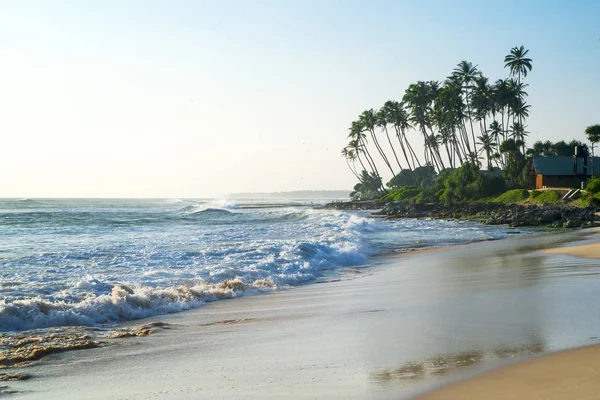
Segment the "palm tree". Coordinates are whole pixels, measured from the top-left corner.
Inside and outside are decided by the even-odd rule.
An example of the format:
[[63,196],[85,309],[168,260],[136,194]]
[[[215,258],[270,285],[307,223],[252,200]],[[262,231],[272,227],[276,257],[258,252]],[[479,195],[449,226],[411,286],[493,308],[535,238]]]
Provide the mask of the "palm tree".
[[375,133],[375,128],[378,124],[378,120],[376,112],[372,108],[363,112],[359,117],[359,122],[361,125],[361,127],[369,132],[373,140],[374,145],[385,163],[392,173],[392,177],[395,176],[395,173],[391,166],[388,159],[379,143]]
[[529,116],[529,113],[530,105],[527,105],[521,98],[517,97],[514,102],[512,106],[513,119],[514,118],[516,118],[518,122],[522,124],[525,119],[525,118]]
[[415,84],[411,84],[406,91],[402,101],[407,105],[411,112],[411,119],[418,127],[423,136],[425,145],[424,148],[425,164],[432,162],[438,171],[442,169],[438,163],[434,148],[430,147],[431,141],[427,139],[429,136],[428,129],[431,129],[430,119],[432,96],[438,85],[433,85],[428,82],[420,81]]
[[591,170],[592,177],[594,177],[594,147],[596,143],[600,142],[600,124],[596,124],[594,125],[588,126],[585,130],[586,135],[591,144],[592,157]]
[[480,153],[485,152],[488,168],[487,166],[489,172],[492,168],[491,163],[492,158],[491,156],[496,148],[497,144],[494,140],[493,136],[485,133],[478,137],[480,146]]
[[492,112],[493,106],[492,90],[487,77],[481,75],[475,79],[475,84],[473,90],[473,94],[472,101],[474,110],[475,118],[479,123],[481,132],[487,132],[487,116]]
[[469,120],[474,149],[477,153],[476,143],[471,114],[471,107],[470,95],[472,90],[472,86],[471,84],[480,73],[475,65],[469,62],[462,60],[453,71],[453,75],[461,85],[465,98],[465,104],[467,108],[467,112],[466,114]]
[[388,121],[393,125],[401,149],[409,169],[412,173],[414,179],[417,184],[419,183],[415,174],[414,171],[421,164],[418,158],[406,136],[406,131],[412,127],[410,124],[410,116],[404,107],[404,104],[396,101],[388,101],[384,106],[386,109]]
[[529,51],[530,50],[526,50],[522,45],[519,47],[512,47],[510,54],[507,55],[504,60],[505,64],[505,68],[510,68],[510,76],[517,76],[517,82],[521,82],[521,76],[526,77],[528,72],[532,70],[532,59],[526,57]]
[[489,126],[490,132],[496,142],[499,142],[499,138],[503,133],[502,134],[502,129],[498,121],[494,120]]
[[356,170],[354,166],[354,163],[357,157],[357,155],[351,146],[347,146],[342,149],[341,154],[344,158],[346,161],[348,167],[356,178],[360,180],[360,176]]
[[[508,132],[509,118],[507,114],[509,114],[509,107],[511,95],[510,94],[510,85],[509,80],[500,79],[495,82],[494,86],[493,93],[495,104],[495,108],[500,112],[501,116],[501,122],[502,134],[506,141],[507,134]],[[506,117],[506,126],[505,123],[505,115]]]
[[[352,121],[350,129],[349,127],[350,132],[348,136],[351,139],[350,146],[354,148],[357,155],[364,154],[368,165],[373,173],[379,176],[380,175],[374,162],[368,150],[367,143],[366,135],[363,130],[362,125],[357,121]],[[364,170],[367,170],[364,166],[359,156],[359,159]]]
[[527,127],[518,122],[515,122],[511,127],[511,129],[512,135],[515,141],[521,143],[522,151],[523,155],[525,152],[525,139],[529,132],[528,132],[524,129]]
[[395,159],[399,167],[402,172],[403,168],[399,160],[393,145],[391,141],[387,127],[388,123],[391,123],[391,119],[389,117],[393,105],[392,101],[387,101],[382,108],[378,111],[376,116],[377,118],[377,124],[385,133],[389,144],[392,150]]

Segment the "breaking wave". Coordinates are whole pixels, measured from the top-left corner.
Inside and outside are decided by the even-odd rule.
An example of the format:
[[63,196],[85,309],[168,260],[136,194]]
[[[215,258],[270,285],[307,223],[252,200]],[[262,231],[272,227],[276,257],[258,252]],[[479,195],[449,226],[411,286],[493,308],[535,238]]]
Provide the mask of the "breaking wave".
[[156,288],[140,285],[130,286],[123,284],[102,283],[106,293],[98,294],[91,292],[80,292],[82,300],[78,302],[70,302],[63,300],[53,302],[39,297],[9,302],[5,300],[0,301],[0,327],[5,331],[79,325],[88,326],[141,318],[162,314],[177,312],[200,306],[206,302],[235,297],[243,293],[247,294],[258,293],[275,288],[273,282],[258,280],[248,284],[241,277],[211,285],[201,282],[164,288]]

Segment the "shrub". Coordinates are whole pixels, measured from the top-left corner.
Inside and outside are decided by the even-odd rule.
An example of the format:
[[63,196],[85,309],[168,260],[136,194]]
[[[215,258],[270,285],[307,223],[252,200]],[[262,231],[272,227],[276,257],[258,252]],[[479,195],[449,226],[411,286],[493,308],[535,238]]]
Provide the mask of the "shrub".
[[411,199],[416,197],[421,191],[419,188],[412,186],[405,186],[398,189],[389,192],[384,196],[382,197],[380,201],[385,202],[395,201],[399,201]]
[[452,171],[443,181],[444,191],[439,197],[445,203],[453,203],[464,202],[497,195],[505,191],[506,187],[504,179],[498,176],[486,173],[482,173],[477,166],[470,163],[466,163],[461,167]]
[[591,193],[600,193],[600,177],[596,177],[596,178],[588,180],[586,186],[586,190]]
[[530,196],[528,191],[523,189],[513,189],[515,190],[510,190],[495,198],[494,202],[501,203],[516,203],[521,202],[529,198]]

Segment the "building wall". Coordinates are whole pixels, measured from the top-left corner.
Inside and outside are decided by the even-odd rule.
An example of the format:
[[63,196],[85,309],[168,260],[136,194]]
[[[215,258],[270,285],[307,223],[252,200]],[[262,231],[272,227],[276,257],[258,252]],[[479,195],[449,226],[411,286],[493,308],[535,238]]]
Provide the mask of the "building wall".
[[536,175],[535,184],[535,189],[542,189],[543,185],[543,175],[539,174]]
[[[569,188],[573,187],[574,183],[573,176],[545,176],[538,174],[536,177],[536,189],[542,189],[544,186],[549,187],[565,188]],[[579,188],[584,180],[584,177],[577,177],[575,180],[575,187]]]

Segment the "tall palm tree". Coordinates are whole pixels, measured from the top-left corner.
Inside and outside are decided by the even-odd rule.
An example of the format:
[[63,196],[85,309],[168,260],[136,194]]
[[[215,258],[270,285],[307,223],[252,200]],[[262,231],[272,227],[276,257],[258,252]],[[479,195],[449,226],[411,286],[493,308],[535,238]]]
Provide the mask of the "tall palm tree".
[[480,146],[480,153],[486,152],[485,153],[487,161],[487,166],[489,172],[492,167],[491,163],[492,159],[492,155],[497,147],[497,143],[494,140],[493,136],[485,133],[478,137]]
[[509,107],[511,95],[510,92],[510,84],[509,80],[500,79],[495,82],[493,92],[494,99],[495,103],[495,107],[499,112],[501,116],[501,121],[502,134],[506,140],[507,135],[508,131],[509,121]]
[[585,130],[586,135],[591,144],[592,157],[591,170],[592,177],[594,177],[594,159],[595,155],[594,152],[594,148],[596,143],[600,142],[600,124],[596,124],[594,125],[588,126]]
[[465,124],[465,106],[462,97],[462,87],[456,77],[452,76],[445,81],[444,86],[436,99],[434,108],[438,129],[443,136],[447,136],[452,135],[451,141],[453,150],[451,155],[458,157],[460,164],[462,164],[463,160],[470,151],[469,139]]
[[[349,130],[350,132],[348,136],[351,140],[350,144],[351,143],[357,154],[363,154],[372,172],[377,175],[380,176],[375,163],[368,150],[367,143],[366,135],[363,130],[361,123],[357,121],[353,121]],[[366,171],[366,169],[362,163],[361,159],[361,164]]]
[[525,49],[523,45],[519,47],[513,47],[508,55],[504,59],[505,64],[505,68],[509,68],[511,76],[517,76],[517,82],[521,82],[521,76],[526,77],[528,72],[532,70],[532,59],[526,57],[529,51]]
[[354,156],[359,162],[362,168],[362,170],[367,170],[362,160],[361,155],[364,151],[361,146],[358,140],[351,140],[348,145],[347,147],[352,151]]
[[346,161],[348,167],[356,178],[360,180],[360,176],[358,172],[356,170],[354,166],[354,160],[355,162],[357,156],[351,146],[347,146],[342,149],[341,154],[344,158]]
[[413,127],[410,124],[410,115],[406,110],[403,103],[395,101],[386,102],[387,117],[389,122],[393,125],[402,152],[406,161],[409,170],[411,170],[413,177],[416,183],[419,184],[418,180],[414,172],[417,166],[421,166],[419,159],[406,136],[406,131]]
[[404,96],[403,101],[408,107],[411,112],[411,119],[419,129],[424,139],[425,144],[424,148],[425,164],[430,162],[435,165],[438,171],[441,169],[437,162],[434,149],[430,147],[431,142],[427,139],[429,135],[428,130],[430,127],[430,118],[432,95],[432,87],[428,82],[420,81],[415,84],[411,84],[406,91]]
[[495,142],[499,143],[499,136],[503,134],[502,129],[498,121],[494,120],[489,126],[490,133],[493,137]]
[[513,103],[512,106],[513,122],[515,118],[519,123],[523,124],[525,118],[529,116],[530,105],[528,105],[518,96]]
[[477,152],[475,136],[472,120],[472,115],[471,111],[472,107],[470,97],[472,89],[472,83],[480,73],[476,65],[474,65],[470,62],[462,60],[453,71],[453,75],[461,84],[465,99],[466,110],[466,114],[469,120],[475,154]]
[[481,132],[487,132],[487,116],[492,112],[493,108],[492,88],[489,84],[488,78],[481,75],[475,78],[475,84],[473,88],[472,102],[473,104],[475,118],[479,123]]
[[521,143],[522,151],[523,155],[525,152],[525,139],[529,132],[526,131],[526,126],[518,122],[516,122],[511,126],[511,130],[512,136],[516,142]]
[[378,124],[377,114],[372,108],[363,112],[359,117],[359,122],[362,128],[370,133],[371,137],[376,148],[383,160],[386,165],[392,173],[392,177],[395,176],[395,173],[391,166],[391,165],[380,144],[375,133],[375,129]]
[[391,113],[393,105],[392,101],[387,101],[382,108],[378,111],[376,116],[377,118],[377,124],[385,133],[386,137],[398,166],[401,172],[403,168],[399,160],[391,140],[389,134],[387,127],[388,124],[391,123],[391,118],[389,117]]

